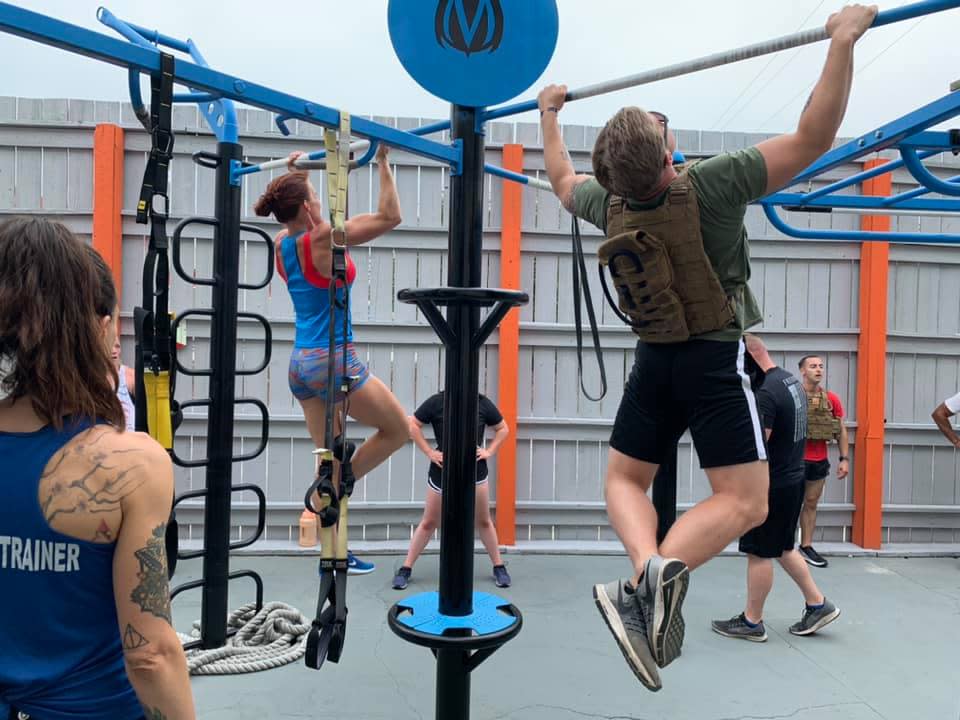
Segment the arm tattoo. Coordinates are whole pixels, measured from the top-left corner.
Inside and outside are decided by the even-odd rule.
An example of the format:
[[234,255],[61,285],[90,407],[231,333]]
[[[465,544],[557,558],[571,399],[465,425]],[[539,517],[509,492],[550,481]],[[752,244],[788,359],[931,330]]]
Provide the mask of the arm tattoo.
[[[50,480],[42,504],[42,511],[49,524],[59,515],[89,512],[93,514],[111,513],[119,510],[121,501],[145,482],[145,478],[129,477],[142,464],[119,463],[123,455],[142,452],[138,449],[104,451],[95,447],[106,434],[105,430],[90,440],[77,443],[63,450],[50,468],[41,477],[41,482]],[[76,479],[54,478],[67,458],[72,458],[87,469]],[[96,539],[105,538],[98,529]]]
[[143,612],[148,612],[172,624],[171,619],[167,565],[165,549],[165,537],[166,523],[160,523],[153,531],[145,546],[134,552],[141,567],[137,575],[140,582],[132,591],[130,599],[137,604]]
[[138,630],[136,630],[131,624],[127,624],[126,628],[123,634],[123,648],[125,651],[136,650],[150,643]]
[[150,710],[149,709],[145,720],[167,720],[167,716],[158,709],[154,708]]
[[575,214],[575,197],[576,189],[586,180],[582,178],[576,180],[572,183],[569,191],[567,195],[561,199],[562,204],[565,209],[572,214]]

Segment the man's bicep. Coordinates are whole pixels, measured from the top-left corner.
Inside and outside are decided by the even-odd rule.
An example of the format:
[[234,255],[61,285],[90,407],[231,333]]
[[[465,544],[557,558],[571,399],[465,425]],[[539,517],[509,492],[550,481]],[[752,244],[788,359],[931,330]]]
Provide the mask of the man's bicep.
[[756,147],[762,156],[766,167],[766,186],[763,195],[778,191],[787,186],[794,177],[805,169],[819,157],[819,153],[811,149],[796,133],[788,133],[761,142]]
[[150,476],[139,490],[124,501],[123,520],[114,552],[113,570],[115,601],[123,647],[127,652],[141,649],[164,634],[171,623],[169,588],[165,542],[166,525],[173,496],[173,474],[169,459],[163,451],[158,449],[148,466]]

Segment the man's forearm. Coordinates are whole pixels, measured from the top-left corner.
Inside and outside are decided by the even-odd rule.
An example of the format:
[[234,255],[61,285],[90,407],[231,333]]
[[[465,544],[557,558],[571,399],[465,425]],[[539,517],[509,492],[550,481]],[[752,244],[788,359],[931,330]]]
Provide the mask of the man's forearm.
[[548,177],[555,194],[560,195],[563,179],[575,175],[575,171],[561,134],[557,113],[548,111],[543,114],[541,119],[544,159]]
[[845,113],[852,83],[853,57],[854,40],[846,38],[835,38],[831,42],[825,64],[820,78],[817,83],[799,120],[797,134],[822,151],[828,150],[836,136]]
[[849,457],[849,441],[847,428],[841,419],[839,438],[838,439],[838,444],[841,456]]
[[934,419],[938,428],[948,441],[955,445],[960,441],[960,437],[953,428],[949,419],[938,414],[934,414]]

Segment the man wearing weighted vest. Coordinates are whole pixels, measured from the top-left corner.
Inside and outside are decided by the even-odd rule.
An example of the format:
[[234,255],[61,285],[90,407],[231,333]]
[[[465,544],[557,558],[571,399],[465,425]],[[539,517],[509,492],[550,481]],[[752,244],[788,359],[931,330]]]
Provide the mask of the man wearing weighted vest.
[[801,532],[800,551],[809,564],[816,567],[826,567],[829,563],[812,546],[817,509],[830,469],[827,450],[827,442],[837,440],[840,451],[836,477],[841,480],[849,474],[849,447],[847,430],[843,421],[844,413],[842,404],[838,396],[822,387],[824,372],[824,363],[822,357],[808,354],[799,361],[800,372],[807,398],[808,414],[808,426],[807,441],[804,455],[806,487],[804,503],[800,523]]
[[[788,185],[791,179],[831,147],[843,117],[851,86],[854,45],[874,19],[877,8],[854,5],[832,15],[825,26],[831,41],[822,73],[801,115],[796,131],[764,141],[757,146],[692,163],[678,173],[672,162],[667,116],[635,107],[621,108],[599,133],[591,156],[595,177],[577,174],[564,145],[558,119],[567,95],[566,85],[548,85],[539,95],[545,164],[552,187],[566,209],[606,232],[598,258],[611,276],[621,315],[639,337],[633,368],[625,387],[611,436],[605,483],[607,513],[632,562],[631,577],[594,586],[595,603],[635,676],[651,691],[661,689],[659,670],[679,656],[685,630],[681,609],[689,581],[689,571],[708,561],[741,534],[763,522],[767,514],[768,473],[762,427],[744,364],[743,332],[763,319],[757,301],[749,287],[750,257],[744,221],[748,203]],[[714,494],[683,513],[658,547],[656,512],[647,493],[659,466],[675,439],[688,428]]]

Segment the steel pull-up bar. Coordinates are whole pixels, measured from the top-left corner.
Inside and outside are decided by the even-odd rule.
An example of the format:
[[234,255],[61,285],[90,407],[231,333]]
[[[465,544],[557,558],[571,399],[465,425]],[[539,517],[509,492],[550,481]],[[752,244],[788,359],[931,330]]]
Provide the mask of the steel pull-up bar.
[[[730,50],[717,53],[628,76],[571,90],[566,97],[567,101],[579,100],[737,62],[829,39],[826,29],[821,27]],[[959,7],[960,0],[926,0],[878,13],[870,28],[875,28]],[[483,114],[484,121],[518,114],[537,109],[536,99],[490,109]]]

